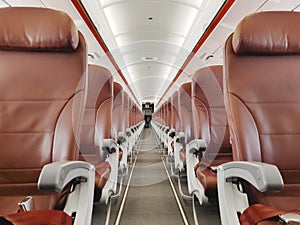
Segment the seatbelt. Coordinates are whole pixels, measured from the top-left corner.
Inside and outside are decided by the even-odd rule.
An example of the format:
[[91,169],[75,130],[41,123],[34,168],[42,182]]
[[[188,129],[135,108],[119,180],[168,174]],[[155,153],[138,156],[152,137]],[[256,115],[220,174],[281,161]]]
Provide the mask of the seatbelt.
[[286,221],[284,215],[286,215],[290,213],[300,214],[300,210],[296,210],[289,212],[278,210],[268,206],[260,204],[255,204],[250,206],[242,213],[240,217],[240,221],[242,225],[255,225],[259,222],[273,218],[278,217],[278,220],[284,222],[289,225],[300,225],[300,222],[293,221],[292,219]]

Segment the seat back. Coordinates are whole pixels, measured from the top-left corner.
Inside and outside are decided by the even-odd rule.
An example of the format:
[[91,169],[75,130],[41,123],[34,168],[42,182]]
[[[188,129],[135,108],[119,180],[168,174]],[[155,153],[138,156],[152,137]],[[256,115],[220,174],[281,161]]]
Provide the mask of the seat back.
[[166,119],[167,116],[166,103],[166,102],[164,102],[161,106],[162,121],[162,125],[167,126],[167,122],[166,124],[167,117]]
[[130,98],[126,92],[124,92],[124,96],[123,113],[123,118],[122,116],[123,122],[122,127],[122,131],[125,131],[127,127],[128,129],[130,125],[129,126],[130,121],[129,121],[130,105]]
[[172,120],[173,128],[175,129],[176,133],[181,131],[181,126],[179,112],[179,96],[178,91],[175,91],[173,95],[171,96],[172,112]]
[[284,190],[278,193],[252,194],[252,202],[261,202],[279,209],[288,210],[300,207],[300,153],[299,149],[300,143],[300,122],[298,124],[300,108],[300,47],[299,43],[300,37],[298,22],[300,18],[300,13],[294,12],[263,12],[247,16],[237,27],[234,33],[227,39],[224,51],[225,64],[224,90],[226,111],[228,115],[233,151],[235,160],[266,162],[277,166],[282,174],[285,185]]
[[136,124],[136,120],[135,115],[136,111],[136,107],[135,103],[130,99],[132,98],[129,98],[129,127],[130,127]]
[[77,159],[79,150],[79,131],[81,124],[86,95],[86,60],[87,56],[84,38],[79,32],[69,16],[62,12],[41,8],[4,8],[0,9],[0,106],[1,110],[0,117],[0,149],[1,153],[0,162],[0,215],[15,213],[18,209],[18,201],[30,194],[35,197],[35,209],[49,209],[55,207],[57,196],[37,190],[37,183],[40,172],[43,165],[56,161],[72,160]]
[[182,85],[181,86],[179,90],[179,112],[181,125],[181,129],[185,134],[185,142],[186,144],[190,142],[194,137],[193,117],[192,112],[191,90],[191,82],[189,82]]
[[217,165],[227,161],[232,161],[232,155],[231,146],[229,140],[229,132],[226,114],[224,105],[223,88],[223,67],[219,64],[214,66],[204,67],[195,72],[192,82],[192,93],[193,115],[195,137],[206,141],[207,145],[207,149],[203,155],[201,160],[211,165]]
[[103,139],[107,138],[111,138],[111,127],[112,111],[113,95],[112,91],[113,85],[112,77],[109,71],[102,67],[94,65],[89,65],[88,70],[88,82],[87,101],[84,116],[82,127],[80,151],[82,160],[92,163],[94,166],[106,160],[106,152],[102,150],[102,145]]
[[125,132],[125,130],[123,130],[124,126],[123,118],[123,114],[124,96],[124,92],[122,86],[118,83],[114,82],[113,85],[113,104],[112,123],[112,135],[113,139],[117,141],[118,136],[118,132],[122,132],[121,131]]
[[172,112],[171,97],[166,101],[166,109],[167,113],[166,122],[167,125],[171,130],[172,126],[172,116],[173,118]]

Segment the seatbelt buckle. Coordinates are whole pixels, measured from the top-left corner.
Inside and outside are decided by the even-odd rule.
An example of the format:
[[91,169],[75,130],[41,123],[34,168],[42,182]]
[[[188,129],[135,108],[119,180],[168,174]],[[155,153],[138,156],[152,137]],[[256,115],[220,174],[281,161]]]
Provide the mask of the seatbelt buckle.
[[20,201],[18,203],[19,207],[21,211],[30,211],[35,209],[34,200],[32,196],[28,196],[26,197]]
[[296,213],[288,213],[280,215],[279,216],[279,217],[282,221],[286,223],[291,222],[296,222],[300,223],[300,215]]

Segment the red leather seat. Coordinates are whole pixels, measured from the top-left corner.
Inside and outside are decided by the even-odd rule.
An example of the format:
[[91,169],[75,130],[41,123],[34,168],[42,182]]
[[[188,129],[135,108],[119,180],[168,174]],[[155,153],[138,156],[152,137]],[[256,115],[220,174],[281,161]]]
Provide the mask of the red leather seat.
[[123,103],[124,101],[123,108],[123,124],[122,131],[126,132],[125,131],[126,129],[130,127],[129,122],[130,122],[129,119],[129,114],[130,110],[129,107],[130,101],[129,103],[130,99],[130,98],[126,92],[124,92],[124,98]]
[[172,120],[172,128],[176,129],[175,130],[175,132],[177,132],[181,131],[180,128],[180,124],[181,126],[180,121],[179,113],[178,96],[178,91],[175,91],[171,97]]
[[[1,151],[0,164],[0,216],[15,213],[19,210],[18,202],[28,195],[33,196],[36,210],[60,209],[64,207],[65,197],[68,190],[63,195],[46,191],[38,191],[37,184],[42,167],[46,164],[57,161],[73,160],[77,159],[79,150],[79,132],[85,101],[86,92],[85,88],[86,76],[86,47],[84,39],[69,16],[64,13],[44,8],[12,8],[0,8],[0,106],[1,110],[0,117],[0,147]],[[26,218],[34,215],[27,213]],[[26,224],[25,220],[22,224]]]
[[[128,95],[124,92],[123,88],[119,83],[113,82],[113,102],[112,123],[112,135],[113,139],[117,141],[119,132],[125,132],[126,129],[125,124],[128,124],[129,118],[129,112],[127,113],[127,108],[126,110],[126,114],[125,111],[124,107],[126,104],[126,109],[127,107],[128,109],[128,102],[124,102],[129,100],[128,99]],[[121,160],[123,155],[123,149],[119,148],[119,160]]]
[[[237,27],[234,33],[227,39],[224,52],[225,64],[224,92],[225,98],[225,106],[228,117],[232,142],[234,160],[263,162],[276,165],[279,169],[284,181],[284,189],[279,192],[259,192],[247,186],[249,204],[260,203],[282,210],[300,209],[300,153],[299,149],[300,143],[300,125],[299,121],[300,111],[300,47],[299,43],[300,37],[299,25],[300,13],[296,12],[263,12],[247,16]],[[281,222],[270,221],[257,224],[281,224]]]
[[[171,114],[170,119],[170,128],[173,129],[174,135],[176,135],[176,133],[180,132],[180,119],[179,114],[178,97],[178,91],[175,91],[170,98],[169,103],[170,101],[170,110]],[[170,144],[171,149],[170,149],[173,153],[174,151],[174,137]]]
[[95,180],[96,189],[95,195],[95,199],[99,199],[101,195],[101,191],[105,185],[111,170],[110,166],[108,162],[104,162],[107,157],[107,153],[102,149],[103,145],[102,143],[104,138],[111,138],[112,104],[113,106],[113,78],[109,71],[105,68],[94,65],[89,65],[88,70],[88,86],[86,106],[82,125],[80,153],[81,160],[86,161],[94,165],[96,169]]
[[[118,83],[114,82],[113,85],[113,104],[112,123],[112,134],[113,138],[117,141],[118,137],[118,133],[121,131],[125,132],[124,124],[123,119],[123,114],[124,96],[124,92],[122,86]],[[124,131],[123,129],[124,127]]]
[[[183,131],[185,135],[185,142],[186,144],[190,142],[190,141],[194,139],[194,135],[193,114],[192,110],[191,89],[191,82],[182,85],[179,90],[179,113],[181,126],[181,131]],[[185,149],[181,150],[180,157],[183,162],[185,162],[186,158]]]
[[217,198],[217,174],[205,166],[211,167],[216,166],[229,161],[232,161],[232,152],[229,140],[229,132],[226,114],[225,111],[223,93],[223,68],[220,64],[215,66],[205,67],[195,72],[192,83],[192,92],[193,110],[195,129],[195,135],[197,138],[205,140],[207,144],[207,148],[204,153],[200,152],[199,158],[200,164],[195,168],[197,177],[205,189],[205,194],[210,198]]

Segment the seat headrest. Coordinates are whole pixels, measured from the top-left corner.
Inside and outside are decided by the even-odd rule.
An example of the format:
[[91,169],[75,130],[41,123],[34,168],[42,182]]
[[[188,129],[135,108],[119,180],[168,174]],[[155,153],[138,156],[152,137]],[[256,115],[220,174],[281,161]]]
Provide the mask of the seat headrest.
[[77,28],[70,17],[65,13],[63,12],[45,8],[9,7],[11,8],[0,8],[0,50],[43,51],[64,51],[66,52],[73,51],[77,48],[79,41],[79,37]]
[[122,93],[121,95],[120,93],[123,89],[121,85],[121,84],[114,82],[113,85],[113,90],[114,98],[115,98],[120,94],[121,97]]
[[266,11],[249,15],[240,22],[233,34],[232,45],[233,49],[236,54],[266,55],[291,54],[295,54],[300,53],[300,31],[299,26],[300,16],[300,12],[270,12]]

